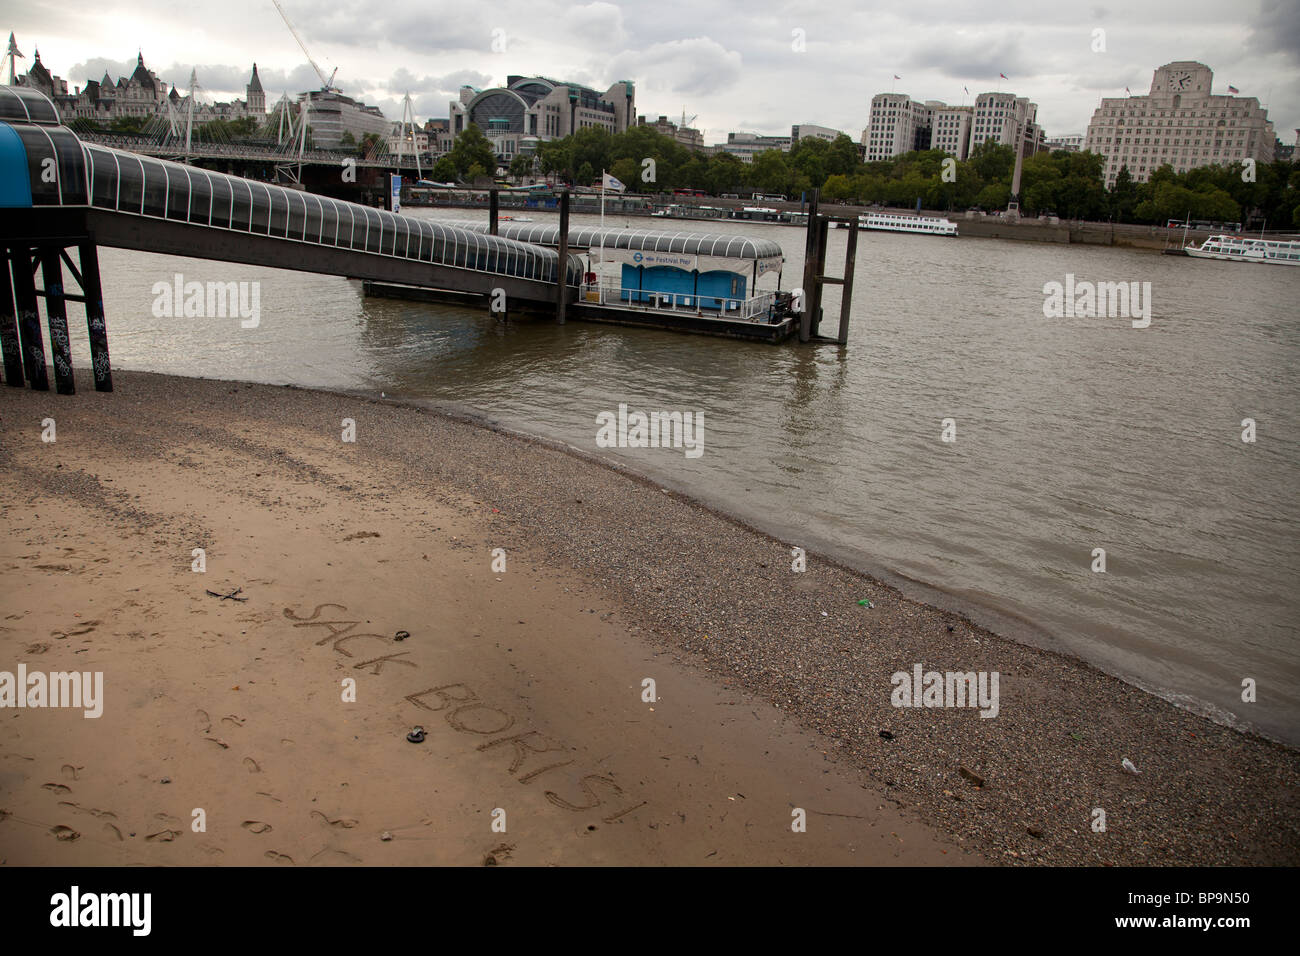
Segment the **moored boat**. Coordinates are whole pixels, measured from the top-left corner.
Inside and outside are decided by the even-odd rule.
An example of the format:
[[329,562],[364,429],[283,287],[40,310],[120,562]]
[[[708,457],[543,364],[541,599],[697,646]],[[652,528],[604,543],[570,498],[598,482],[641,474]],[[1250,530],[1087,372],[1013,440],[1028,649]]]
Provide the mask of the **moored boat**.
[[[948,219],[940,217],[925,217],[907,214],[875,212],[860,215],[858,220],[860,229],[944,236],[957,236],[957,225]],[[842,223],[831,223],[832,226],[843,228]]]
[[1247,238],[1225,235],[1215,235],[1204,240],[1199,247],[1193,244],[1187,245],[1184,250],[1188,256],[1197,258],[1300,266],[1300,241],[1270,240]]

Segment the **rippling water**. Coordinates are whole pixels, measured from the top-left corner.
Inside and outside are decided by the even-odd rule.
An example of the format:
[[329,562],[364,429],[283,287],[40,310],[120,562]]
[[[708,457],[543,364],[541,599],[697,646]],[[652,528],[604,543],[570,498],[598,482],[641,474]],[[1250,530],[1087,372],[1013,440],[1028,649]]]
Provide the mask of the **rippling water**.
[[[1297,387],[1300,269],[1211,262],[1107,248],[870,234],[860,236],[850,348],[757,345],[651,331],[536,320],[499,324],[482,313],[444,306],[367,299],[347,280],[109,250],[101,254],[114,365],[178,374],[388,393],[389,398],[463,406],[513,427],[613,457],[801,545],[822,548],[1013,636],[1070,652],[1197,710],[1217,712],[1294,743],[1300,742],[1300,663],[1297,659]],[[706,452],[697,460],[671,449],[598,450],[595,415],[622,402],[636,408],[704,411]],[[262,325],[243,331],[237,320],[155,319],[150,286],[178,272],[188,280],[261,280]],[[1142,331],[1123,318],[1043,318],[1043,284],[1071,273],[1081,280],[1151,282],[1154,321]],[[747,224],[692,223],[674,228],[774,236],[786,247],[786,288],[802,273],[802,229]],[[845,234],[831,232],[830,272],[841,269]],[[1244,678],[1257,680],[1259,703],[1240,702]],[[1241,442],[1241,420],[1258,422],[1258,442]],[[1091,571],[1093,548],[1107,550],[1106,574]],[[939,440],[944,418],[956,419],[956,443]],[[833,332],[839,302],[830,291],[826,327]],[[84,337],[74,338],[76,364],[87,362]],[[439,218],[482,218],[480,213],[442,211]]]

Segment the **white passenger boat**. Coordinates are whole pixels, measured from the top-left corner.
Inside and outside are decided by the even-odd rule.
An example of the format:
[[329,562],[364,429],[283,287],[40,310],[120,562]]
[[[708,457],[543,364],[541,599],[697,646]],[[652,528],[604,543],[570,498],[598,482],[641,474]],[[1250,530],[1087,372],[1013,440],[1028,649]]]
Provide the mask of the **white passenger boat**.
[[[871,230],[947,236],[957,236],[957,225],[948,219],[940,217],[925,217],[913,215],[880,212],[859,215],[859,228]],[[839,223],[830,223],[836,227],[844,227]]]
[[1216,235],[1208,238],[1198,247],[1190,243],[1184,250],[1189,256],[1197,258],[1300,266],[1300,241],[1288,241],[1245,238],[1225,235]]
[[957,225],[946,218],[938,217],[927,217],[889,213],[868,213],[860,217],[859,221],[862,228],[874,230],[950,236],[957,236]]

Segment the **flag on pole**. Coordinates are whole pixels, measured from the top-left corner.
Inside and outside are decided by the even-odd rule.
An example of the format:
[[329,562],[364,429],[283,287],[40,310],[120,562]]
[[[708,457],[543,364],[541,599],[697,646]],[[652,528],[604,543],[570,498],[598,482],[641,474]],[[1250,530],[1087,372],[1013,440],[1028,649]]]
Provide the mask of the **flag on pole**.
[[1008,78],[1005,73],[1000,73],[999,76],[1003,79],[1008,79]]
[[607,173],[602,173],[602,188],[613,190],[617,192],[624,192],[627,188],[620,180]]
[[902,77],[898,75],[894,75],[893,78],[895,80],[900,80],[901,78]]
[[1232,94],[1239,94],[1240,91],[1234,86],[1228,85],[1228,92]]
[[1131,95],[1131,92],[1128,86],[1125,87],[1126,94]]
[[968,95],[969,95],[969,90],[967,87],[963,87],[964,92]]

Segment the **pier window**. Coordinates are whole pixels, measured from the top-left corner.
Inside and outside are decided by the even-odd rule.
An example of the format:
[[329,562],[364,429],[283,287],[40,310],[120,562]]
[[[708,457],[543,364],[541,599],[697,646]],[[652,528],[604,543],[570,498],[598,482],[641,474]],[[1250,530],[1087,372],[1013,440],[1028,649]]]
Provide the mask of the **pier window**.
[[117,160],[113,154],[96,149],[91,152],[93,175],[93,186],[92,205],[104,208],[116,208],[119,182]]
[[60,197],[63,204],[70,205],[79,205],[88,203],[86,180],[85,155],[80,142],[75,135],[69,131],[60,129],[49,129],[49,135],[55,146],[57,158]]
[[229,229],[232,215],[232,189],[229,178],[213,173],[210,177],[210,183],[212,196],[211,203],[211,225]]
[[194,169],[190,171],[188,222],[204,225],[209,225],[211,220],[212,200],[212,184],[209,175],[201,169]]
[[320,206],[320,243],[331,246],[336,244],[340,229],[339,212],[337,204],[333,200],[318,198],[317,200]]
[[376,210],[366,208],[364,212],[365,222],[358,223],[359,241],[356,247],[371,252],[377,252],[381,250],[380,243],[381,237],[382,219]]
[[165,169],[160,162],[150,159],[142,159],[144,185],[142,212],[147,215],[161,218],[165,216],[167,199],[167,178]]
[[399,224],[399,217],[390,213],[378,213],[380,229],[380,252],[386,255],[401,255],[403,251],[397,244],[397,232]]
[[196,173],[183,166],[167,167],[168,182],[167,186],[168,190],[166,213],[168,219],[183,221],[189,221],[190,199],[190,177]]
[[268,234],[277,237],[283,238],[287,236],[288,202],[286,192],[278,188],[265,187],[267,194],[267,215],[268,219],[267,230]]
[[142,210],[144,177],[140,156],[122,156],[119,173],[120,189],[117,207],[120,211],[139,214]]
[[231,192],[231,228],[242,231],[250,230],[252,203],[252,196],[249,184],[233,178],[229,180]]
[[257,183],[250,188],[250,221],[249,230],[256,234],[269,234],[270,195],[265,184]]
[[303,240],[315,243],[320,242],[323,225],[322,208],[320,198],[313,195],[303,196],[304,202],[304,217]]
[[304,239],[307,228],[307,208],[309,204],[305,196],[294,191],[286,190],[284,195],[288,202],[287,233],[289,238]]

